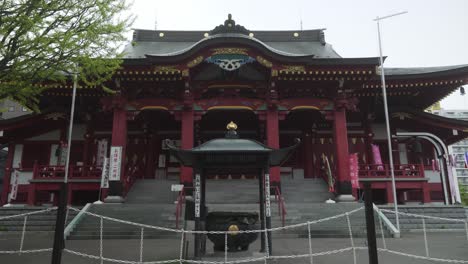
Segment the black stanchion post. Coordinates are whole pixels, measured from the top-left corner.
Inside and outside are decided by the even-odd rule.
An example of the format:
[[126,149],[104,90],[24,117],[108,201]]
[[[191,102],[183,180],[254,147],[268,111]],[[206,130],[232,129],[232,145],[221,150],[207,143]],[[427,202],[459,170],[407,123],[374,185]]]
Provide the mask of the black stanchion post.
[[61,186],[59,194],[59,200],[56,219],[54,239],[52,255],[52,264],[60,264],[61,262],[62,252],[64,248],[65,244],[64,238],[64,234],[67,206],[67,183],[61,183]]
[[376,236],[375,225],[373,205],[372,191],[370,182],[364,182],[365,197],[365,213],[366,217],[367,237],[368,244],[369,264],[378,264],[378,258],[377,249]]

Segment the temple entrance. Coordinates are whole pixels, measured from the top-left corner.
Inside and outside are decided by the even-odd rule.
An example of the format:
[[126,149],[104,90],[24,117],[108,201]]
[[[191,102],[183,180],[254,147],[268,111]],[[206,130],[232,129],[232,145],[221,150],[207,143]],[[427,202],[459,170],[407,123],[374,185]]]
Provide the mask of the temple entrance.
[[303,178],[317,178],[321,177],[321,158],[322,154],[328,156],[333,155],[333,147],[330,140],[332,138],[331,127],[331,123],[327,121],[322,113],[312,107],[306,107],[289,112],[284,121],[280,121],[280,147],[288,146],[293,143],[295,138],[300,138],[303,143],[299,147],[298,151],[284,164],[281,170],[282,177]]

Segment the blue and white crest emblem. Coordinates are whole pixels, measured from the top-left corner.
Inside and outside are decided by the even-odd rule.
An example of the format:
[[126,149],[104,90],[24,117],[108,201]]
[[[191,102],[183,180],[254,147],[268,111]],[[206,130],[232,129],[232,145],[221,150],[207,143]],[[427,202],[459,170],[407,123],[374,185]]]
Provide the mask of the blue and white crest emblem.
[[255,61],[255,59],[247,55],[237,54],[216,54],[218,55],[213,55],[205,59],[206,62],[211,63],[218,65],[221,69],[228,71],[233,71],[238,69],[243,65]]

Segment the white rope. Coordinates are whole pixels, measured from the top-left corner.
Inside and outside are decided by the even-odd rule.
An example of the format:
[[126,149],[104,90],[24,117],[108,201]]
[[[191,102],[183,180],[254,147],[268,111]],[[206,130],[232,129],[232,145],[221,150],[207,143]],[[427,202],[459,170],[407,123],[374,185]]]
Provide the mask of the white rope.
[[378,251],[387,252],[389,253],[407,257],[418,259],[420,259],[437,262],[452,263],[468,263],[468,260],[464,260],[446,259],[436,258],[424,256],[422,256],[406,253],[395,251],[387,249],[383,249],[379,248]]
[[141,228],[140,241],[140,263],[143,263],[143,257],[144,241],[144,228]]
[[0,254],[17,254],[22,253],[20,254],[33,253],[38,253],[43,252],[52,251],[52,248],[47,248],[43,249],[36,249],[26,250],[18,251],[20,250],[4,251],[0,251]]
[[356,256],[356,252],[355,248],[354,241],[352,233],[351,224],[350,220],[349,215],[350,214],[346,213],[346,218],[348,226],[348,230],[349,232],[351,245],[353,252],[353,263],[356,264],[357,262]]
[[0,220],[11,219],[11,218],[22,217],[32,215],[48,212],[58,209],[56,207],[52,207],[50,208],[46,208],[48,209],[41,210],[25,213],[13,215],[4,216],[0,217]]
[[224,263],[227,263],[228,255],[228,234],[226,231],[225,235],[225,239],[224,243],[225,241],[224,250]]
[[[465,222],[465,220],[463,219],[447,218],[424,215],[421,215],[409,213],[401,212],[399,210],[398,214],[415,217],[417,217],[429,219],[440,220],[456,222]],[[394,214],[396,212],[391,210],[385,209],[380,209],[380,211],[386,212]]]
[[25,233],[26,233],[26,225],[28,216],[26,216],[24,217],[23,226],[21,240],[20,244],[19,253],[20,254],[22,253],[23,249]]
[[184,243],[185,233],[183,232],[181,232],[181,237],[180,246],[179,250],[180,248],[179,257],[179,263],[182,264],[183,264],[183,257],[184,247]]
[[[180,259],[176,259],[156,261],[139,262],[135,261],[125,260],[121,260],[109,258],[104,258],[105,261],[110,262],[116,263],[135,264],[155,264],[176,263],[181,261],[185,263],[206,264],[230,264],[245,263],[265,260],[266,256],[261,256],[263,257],[240,259],[229,261],[212,261],[202,260]],[[368,247],[346,247],[348,248],[337,249],[328,251],[318,252],[314,253],[313,256],[323,256],[343,253],[354,249],[359,250],[366,250]],[[299,254],[297,255],[276,255],[268,257],[271,259],[285,259],[308,258],[310,254]],[[95,259],[99,259],[99,256],[96,256],[67,249],[64,249],[65,252],[76,255],[88,258]]]
[[426,257],[429,257],[429,253],[427,237],[426,227],[425,220],[426,219],[422,218],[423,233],[424,239],[424,243],[425,247]]
[[381,232],[382,240],[383,245],[384,249],[388,249],[387,248],[385,237],[383,226],[382,221],[382,220],[379,216],[379,223]]
[[[124,220],[110,217],[89,212],[82,212],[85,214],[95,217],[99,218],[101,217],[106,220],[142,227],[150,229],[154,229],[163,231],[179,233],[182,232],[189,234],[224,234],[226,231],[200,231],[190,230],[176,229],[158,226],[143,224]],[[348,212],[316,220],[307,222],[280,227],[266,229],[254,230],[240,230],[235,232],[239,234],[246,233],[258,233],[266,231],[272,231],[270,232],[292,229],[307,226],[309,222],[311,224],[315,224],[336,219],[350,215],[359,211],[365,207],[361,207],[356,209],[355,209]],[[71,207],[70,208],[75,211],[79,211],[81,210]]]
[[312,253],[313,255],[312,248],[311,233],[311,229],[309,221],[308,224],[308,240],[309,250],[310,260],[310,264],[313,264],[313,258]]
[[100,259],[100,263],[103,264],[103,258],[104,260],[103,255],[103,219],[101,216],[100,221],[100,257],[99,255]]

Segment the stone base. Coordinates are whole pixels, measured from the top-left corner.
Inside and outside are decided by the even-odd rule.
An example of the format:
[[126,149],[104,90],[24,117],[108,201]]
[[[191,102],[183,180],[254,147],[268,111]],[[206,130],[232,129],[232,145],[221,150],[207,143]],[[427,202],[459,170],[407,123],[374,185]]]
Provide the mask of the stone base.
[[125,201],[125,199],[121,196],[107,196],[104,201],[106,203],[124,203]]
[[337,202],[356,202],[356,199],[350,194],[341,194],[337,196],[335,200]]

